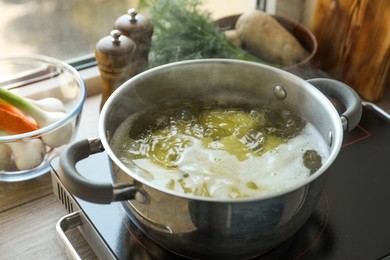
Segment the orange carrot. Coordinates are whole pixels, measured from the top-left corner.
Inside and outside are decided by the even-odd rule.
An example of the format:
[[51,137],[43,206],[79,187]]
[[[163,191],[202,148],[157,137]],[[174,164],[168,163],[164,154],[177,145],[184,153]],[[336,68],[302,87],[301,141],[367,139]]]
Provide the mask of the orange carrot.
[[38,126],[25,115],[20,111],[14,107],[13,106],[0,103],[0,129],[2,129],[10,133],[17,134],[25,133],[28,132],[33,131],[38,129]]

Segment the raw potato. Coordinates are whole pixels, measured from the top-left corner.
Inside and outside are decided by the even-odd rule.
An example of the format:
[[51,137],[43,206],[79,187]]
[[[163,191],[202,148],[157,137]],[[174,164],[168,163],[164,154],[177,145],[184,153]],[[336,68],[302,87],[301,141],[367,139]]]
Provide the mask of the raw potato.
[[259,10],[254,10],[243,13],[236,22],[236,27],[237,33],[242,43],[242,47],[252,54],[261,58],[271,63],[281,64],[282,65],[287,66],[301,61],[307,57],[308,53],[302,46],[295,37],[270,15]]
[[233,30],[228,30],[224,31],[225,36],[229,39],[230,42],[239,47],[242,45],[240,39],[236,30],[235,29]]

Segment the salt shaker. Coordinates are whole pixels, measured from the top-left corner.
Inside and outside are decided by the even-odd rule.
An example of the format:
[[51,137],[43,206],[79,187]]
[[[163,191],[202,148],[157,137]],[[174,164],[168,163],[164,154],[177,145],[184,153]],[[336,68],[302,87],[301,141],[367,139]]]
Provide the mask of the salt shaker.
[[128,79],[132,77],[138,73],[138,67],[136,53],[136,44],[133,40],[126,36],[122,35],[120,31],[115,29],[111,31],[110,35],[99,40],[95,48],[95,57],[97,61],[103,84],[101,104],[100,105],[100,110],[108,98],[115,90],[117,88]]
[[128,10],[127,14],[121,16],[116,20],[114,24],[114,28],[118,29],[122,34],[127,36],[132,39],[136,43],[137,47],[136,54],[138,57],[139,72],[145,71],[148,67],[148,57],[152,39],[151,39],[153,32],[153,26],[149,19],[143,15],[138,13],[134,7]]

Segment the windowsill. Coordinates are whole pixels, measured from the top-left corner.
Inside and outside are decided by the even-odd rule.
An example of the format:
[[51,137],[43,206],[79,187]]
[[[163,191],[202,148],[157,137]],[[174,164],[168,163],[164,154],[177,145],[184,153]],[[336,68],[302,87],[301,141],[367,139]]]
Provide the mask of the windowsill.
[[79,72],[86,85],[86,89],[87,97],[93,96],[101,93],[102,89],[102,80],[100,76],[99,70],[97,66],[94,66],[89,68],[80,70]]

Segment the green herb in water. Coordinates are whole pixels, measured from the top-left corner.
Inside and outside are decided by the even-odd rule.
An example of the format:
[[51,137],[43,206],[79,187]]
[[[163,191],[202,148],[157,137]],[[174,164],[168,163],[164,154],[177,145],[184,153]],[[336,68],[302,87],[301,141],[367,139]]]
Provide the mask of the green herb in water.
[[303,162],[305,167],[309,169],[311,174],[312,174],[318,170],[322,165],[322,159],[318,152],[314,150],[307,150],[303,155]]

